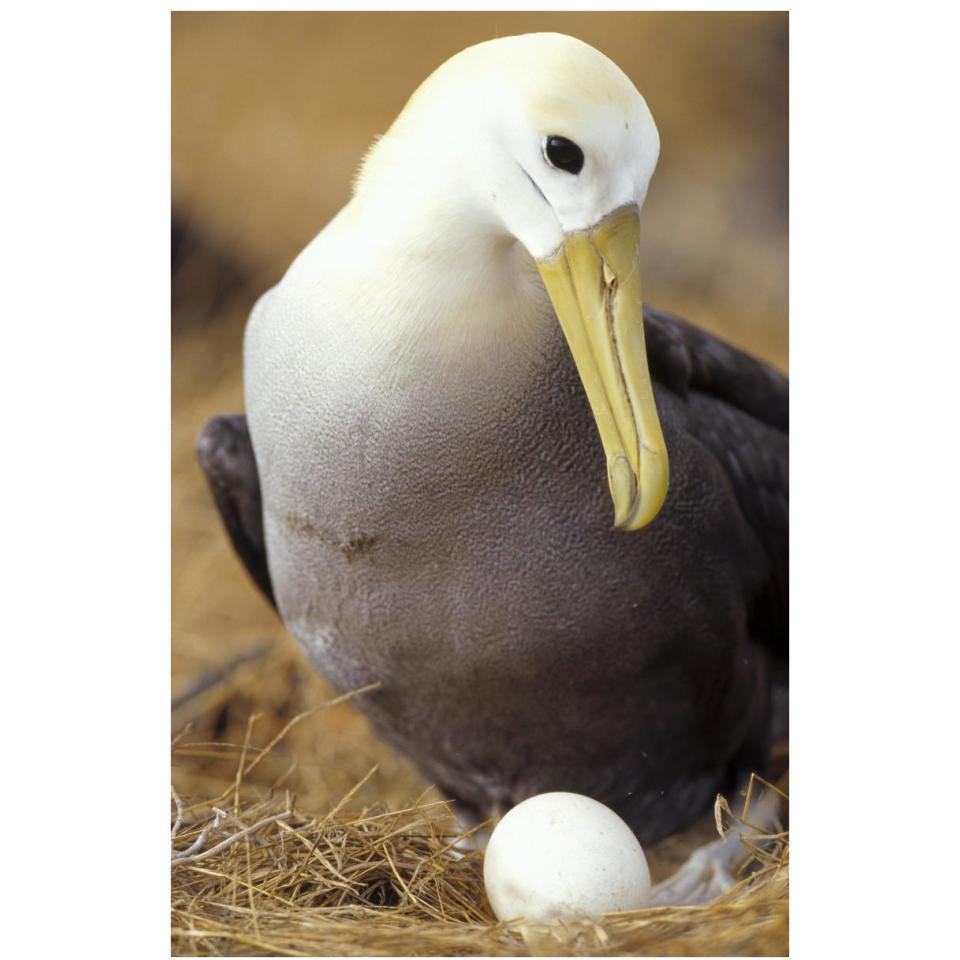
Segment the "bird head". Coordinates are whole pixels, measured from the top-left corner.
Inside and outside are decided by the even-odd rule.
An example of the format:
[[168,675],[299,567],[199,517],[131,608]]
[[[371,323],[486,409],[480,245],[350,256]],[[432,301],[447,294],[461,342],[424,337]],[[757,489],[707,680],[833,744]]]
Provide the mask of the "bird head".
[[[536,265],[576,364],[600,434],[617,529],[636,530],[654,520],[666,497],[670,469],[646,360],[638,253],[640,212],[659,154],[659,136],[649,108],[628,77],[608,58],[580,40],[557,34],[531,34],[494,40],[468,48],[446,62],[421,85],[380,144],[372,151],[358,177],[358,193],[375,182],[394,183],[393,204],[400,188],[406,197],[437,196],[435,219],[464,246],[478,230],[519,243]],[[467,230],[458,212],[469,209],[471,226]]]

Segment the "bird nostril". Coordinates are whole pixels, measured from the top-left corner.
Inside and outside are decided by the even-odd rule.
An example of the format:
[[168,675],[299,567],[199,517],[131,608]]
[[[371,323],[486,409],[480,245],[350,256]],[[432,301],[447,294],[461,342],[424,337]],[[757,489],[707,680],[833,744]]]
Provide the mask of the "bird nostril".
[[617,282],[616,275],[610,267],[606,260],[603,260],[603,279],[607,287],[611,289],[611,292],[615,293]]

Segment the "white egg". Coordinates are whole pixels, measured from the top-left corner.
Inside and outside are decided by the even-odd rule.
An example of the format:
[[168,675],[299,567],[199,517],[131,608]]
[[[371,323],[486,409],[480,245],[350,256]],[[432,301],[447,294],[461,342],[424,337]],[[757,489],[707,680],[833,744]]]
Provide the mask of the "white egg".
[[558,792],[537,795],[518,804],[501,819],[490,837],[484,857],[484,880],[488,899],[499,921],[522,917],[533,923],[548,923],[559,919],[596,918],[602,913],[638,909],[648,904],[651,890],[649,871],[643,849],[628,825],[608,807],[588,797],[572,793]]

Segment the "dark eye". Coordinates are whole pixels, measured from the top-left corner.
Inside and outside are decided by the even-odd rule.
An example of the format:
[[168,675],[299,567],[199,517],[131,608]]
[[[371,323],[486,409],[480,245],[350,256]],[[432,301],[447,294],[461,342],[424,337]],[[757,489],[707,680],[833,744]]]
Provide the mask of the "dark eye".
[[556,168],[577,175],[581,170],[584,163],[584,154],[580,147],[569,139],[559,136],[548,136],[545,142],[544,153],[549,163]]

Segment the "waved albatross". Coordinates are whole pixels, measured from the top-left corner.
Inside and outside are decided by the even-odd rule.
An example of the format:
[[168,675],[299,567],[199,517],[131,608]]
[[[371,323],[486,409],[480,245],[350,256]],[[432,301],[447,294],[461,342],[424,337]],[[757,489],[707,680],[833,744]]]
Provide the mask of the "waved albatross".
[[786,659],[787,380],[772,369],[678,318],[642,306],[637,254],[639,215],[659,153],[659,134],[644,99],[614,62],[581,41],[554,33],[501,38],[463,50],[430,75],[364,160],[351,199],[255,306],[247,327],[244,350],[246,416],[211,420],[198,441],[199,454],[234,545],[312,663],[341,690],[382,680],[382,688],[358,701],[380,735],[415,761],[425,777],[457,800],[460,814],[483,819],[540,792],[559,790],[588,794],[618,811],[646,844],[691,822],[745,771],[763,769],[771,732],[773,691]]

